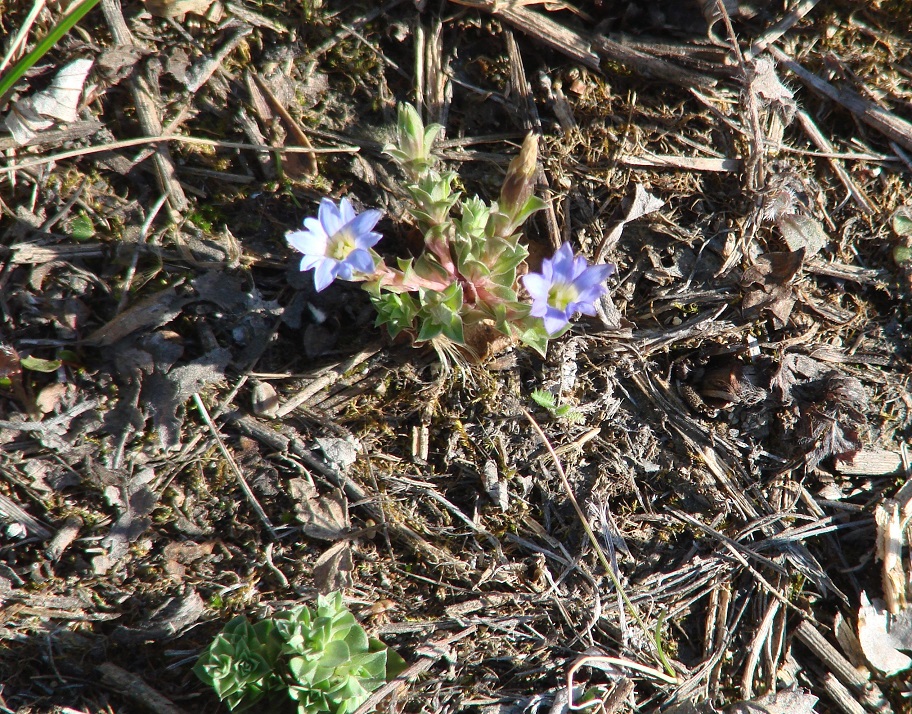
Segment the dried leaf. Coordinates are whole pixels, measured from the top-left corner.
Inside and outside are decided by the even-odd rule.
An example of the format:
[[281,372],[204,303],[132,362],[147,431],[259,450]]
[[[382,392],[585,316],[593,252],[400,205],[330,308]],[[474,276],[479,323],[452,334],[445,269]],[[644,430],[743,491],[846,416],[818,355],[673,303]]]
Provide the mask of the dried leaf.
[[302,529],[305,534],[314,538],[333,541],[346,537],[350,529],[350,524],[347,507],[347,501],[341,490],[337,489],[326,496],[321,496],[309,480],[297,478],[289,482],[291,496],[297,501],[295,506],[296,518],[303,524]]
[[42,414],[48,414],[54,412],[61,406],[63,398],[67,392],[67,385],[62,383],[54,383],[42,388],[35,400],[35,405]]
[[136,627],[118,626],[112,634],[112,638],[122,644],[167,640],[176,636],[197,622],[205,611],[205,604],[199,594],[193,589],[185,594],[170,598],[152,612]]
[[784,124],[789,124],[797,111],[797,106],[793,94],[780,80],[776,73],[774,61],[766,57],[760,57],[753,63],[753,67],[749,71],[749,88],[754,95],[760,98],[763,104],[774,110],[782,117]]
[[108,565],[112,565],[126,555],[130,544],[146,531],[152,523],[149,516],[157,504],[159,496],[147,486],[156,476],[151,468],[146,468],[134,474],[107,469],[96,463],[93,468],[93,476],[103,487],[103,493],[109,504],[117,509],[119,516],[106,537],[101,541],[107,552]]
[[794,401],[796,396],[792,391],[795,386],[811,380],[819,379],[829,371],[829,367],[810,357],[799,353],[789,353],[784,356],[777,371],[771,379],[771,388],[778,394],[780,401],[784,404],[790,404]]
[[182,19],[186,13],[191,13],[201,15],[205,15],[212,4],[214,0],[143,0],[145,7],[153,16],[165,18],[177,18]]
[[499,478],[498,471],[496,464],[493,460],[488,460],[484,465],[483,473],[485,489],[492,500],[499,507],[501,511],[506,512],[509,507],[509,492],[506,483]]
[[18,145],[24,144],[34,138],[38,132],[53,126],[55,119],[65,123],[72,122],[78,118],[78,108],[86,78],[93,64],[93,60],[85,59],[77,59],[60,69],[46,89],[13,104],[4,122],[5,127],[9,130]]
[[818,701],[817,697],[802,689],[791,689],[771,693],[754,699],[734,704],[726,708],[726,714],[815,714],[814,707]]
[[180,431],[183,425],[182,409],[185,402],[194,394],[199,392],[208,385],[220,382],[224,379],[224,371],[231,358],[229,350],[222,348],[218,348],[186,365],[178,366],[166,371],[155,364],[155,371],[143,379],[142,399],[153,419],[162,447],[168,451],[180,447]]
[[799,214],[786,214],[780,216],[776,222],[782,233],[784,239],[790,250],[794,252],[803,249],[808,257],[814,256],[824,248],[829,241],[829,237],[825,232],[819,221],[812,217]]
[[163,552],[165,572],[175,580],[182,581],[186,573],[186,566],[211,554],[215,543],[209,542],[198,544],[192,541],[172,542],[165,547]]
[[[898,650],[902,649],[912,649],[912,641],[900,639],[891,630],[890,618],[883,601],[876,599],[872,603],[868,599],[866,593],[862,591],[858,617],[858,635],[864,654],[871,666],[886,676],[892,676],[911,667],[912,659]],[[910,616],[908,608],[900,614],[907,622]],[[904,634],[909,631],[907,627],[902,630]]]
[[602,257],[614,247],[620,239],[627,223],[661,209],[666,203],[647,191],[641,184],[635,184],[633,196],[625,200],[626,208],[624,216],[610,231],[603,240],[598,252],[596,263],[602,262]]
[[256,416],[271,418],[278,414],[279,402],[279,397],[274,387],[267,382],[257,381],[253,387],[251,395],[252,408],[253,412]]
[[838,458],[852,458],[862,445],[857,430],[851,427],[845,426],[829,416],[803,410],[802,414],[804,427],[799,438],[799,444],[803,447],[809,449],[805,456],[808,467],[812,468],[817,466],[821,461],[834,456]]
[[190,299],[178,295],[174,287],[169,287],[145,298],[123,312],[88,336],[85,341],[102,347],[112,345],[131,334],[138,331],[162,326],[176,318]]
[[796,299],[790,282],[801,266],[804,255],[804,249],[796,251],[788,252],[769,253],[758,256],[755,261],[755,265],[746,270],[742,278],[742,283],[746,289],[742,304],[745,316],[750,319],[765,310],[769,312],[777,329],[784,327],[788,320]]
[[353,569],[353,562],[350,543],[346,540],[333,545],[318,558],[313,568],[313,574],[315,585],[320,592],[324,594],[337,590],[342,590],[352,587],[353,583],[352,573]]
[[329,466],[343,474],[347,474],[351,466],[357,461],[358,455],[361,445],[356,441],[332,437],[317,437],[316,442],[324,454]]

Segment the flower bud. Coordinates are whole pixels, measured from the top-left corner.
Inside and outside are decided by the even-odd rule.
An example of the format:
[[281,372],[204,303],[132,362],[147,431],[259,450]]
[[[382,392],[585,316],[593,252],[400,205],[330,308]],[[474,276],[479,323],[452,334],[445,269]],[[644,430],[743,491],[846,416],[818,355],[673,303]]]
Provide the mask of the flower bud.
[[424,151],[424,128],[423,123],[416,109],[409,104],[401,103],[398,108],[398,136],[399,146],[410,161],[418,161],[426,159]]
[[499,208],[503,213],[512,216],[522,209],[533,193],[537,171],[538,145],[537,137],[531,133],[526,136],[519,154],[510,162],[500,195]]

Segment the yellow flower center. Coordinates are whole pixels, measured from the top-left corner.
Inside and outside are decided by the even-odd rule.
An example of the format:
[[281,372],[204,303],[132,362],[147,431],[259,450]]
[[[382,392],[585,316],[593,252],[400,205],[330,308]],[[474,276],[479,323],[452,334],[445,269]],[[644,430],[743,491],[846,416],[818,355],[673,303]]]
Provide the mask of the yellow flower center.
[[548,295],[548,304],[560,310],[565,310],[569,304],[578,298],[578,291],[572,284],[564,283],[558,283],[551,286]]
[[344,260],[357,246],[355,236],[346,229],[342,229],[331,237],[328,248],[327,256],[336,260]]

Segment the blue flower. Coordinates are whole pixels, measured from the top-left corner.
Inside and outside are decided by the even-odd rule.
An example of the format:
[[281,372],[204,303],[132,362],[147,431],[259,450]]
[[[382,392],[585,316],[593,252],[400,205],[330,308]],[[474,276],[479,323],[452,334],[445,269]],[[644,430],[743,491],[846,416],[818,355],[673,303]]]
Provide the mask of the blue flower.
[[542,262],[542,272],[526,274],[522,280],[533,301],[530,315],[543,319],[544,326],[549,336],[554,336],[565,328],[573,314],[578,312],[595,316],[595,301],[608,290],[603,284],[614,271],[614,266],[609,264],[590,266],[582,256],[574,256],[570,243],[565,243],[556,252],[553,257]]
[[370,250],[381,238],[381,234],[371,231],[383,214],[378,210],[371,209],[357,215],[348,198],[342,198],[337,208],[332,200],[325,198],[320,202],[317,218],[308,217],[303,221],[304,229],[287,233],[286,239],[290,246],[304,254],[299,268],[303,271],[314,269],[314,283],[317,291],[321,291],[336,279],[351,280],[355,273],[369,274],[375,271],[375,262]]

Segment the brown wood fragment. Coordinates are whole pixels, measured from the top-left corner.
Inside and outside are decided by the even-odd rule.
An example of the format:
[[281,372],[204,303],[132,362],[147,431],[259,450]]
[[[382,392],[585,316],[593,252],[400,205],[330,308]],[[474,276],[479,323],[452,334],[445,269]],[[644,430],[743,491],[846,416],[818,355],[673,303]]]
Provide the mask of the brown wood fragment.
[[[151,136],[160,136],[163,131],[160,116],[161,112],[152,95],[152,88],[147,79],[138,73],[130,84],[130,90],[135,104],[140,125],[145,134]],[[162,142],[158,145],[153,156],[160,187],[169,197],[169,202],[172,209],[179,213],[187,208],[187,199],[177,179],[175,166],[166,143]],[[129,47],[138,45],[125,22],[119,0],[101,0],[102,11],[117,44]]]
[[45,550],[45,554],[48,559],[52,561],[57,561],[63,553],[72,543],[76,539],[83,524],[82,518],[77,515],[71,515],[66,519],[61,527],[53,537]]
[[854,454],[851,459],[845,460],[837,459],[834,463],[835,470],[841,474],[853,476],[884,476],[897,473],[903,465],[901,455],[897,452],[881,449],[866,449]]
[[110,662],[106,662],[96,667],[102,676],[103,683],[125,696],[142,708],[154,714],[185,714],[184,710],[180,708],[137,676]]
[[823,688],[836,705],[846,714],[867,714],[867,710],[863,707],[846,687],[831,673],[826,673],[823,678]]
[[886,499],[876,506],[874,516],[877,530],[876,557],[882,564],[882,583],[887,609],[892,615],[896,615],[907,606],[905,587],[906,576],[902,561],[902,550],[904,538],[900,515],[899,503],[893,499]]
[[591,41],[545,16],[518,5],[502,3],[491,0],[452,0],[455,4],[472,7],[489,13],[515,27],[515,28],[579,63],[594,70],[600,70],[600,59],[597,53],[593,51]]
[[604,59],[622,64],[638,75],[651,79],[664,80],[688,89],[696,87],[707,89],[717,85],[716,79],[703,74],[682,68],[672,63],[641,51],[632,49],[624,44],[605,37],[598,37],[593,40],[593,45]]
[[870,681],[870,674],[857,669],[834,647],[830,644],[810,622],[803,621],[795,628],[795,634],[833,674],[841,682],[857,693],[870,711],[886,714],[892,712],[892,708],[877,685]]
[[770,45],[783,35],[796,24],[817,5],[820,0],[801,0],[791,10],[788,14],[769,28],[759,37],[753,43],[745,53],[745,58],[749,60],[758,55]]
[[623,155],[618,157],[618,163],[637,168],[662,169],[675,169],[689,171],[699,171],[737,173],[743,170],[743,162],[739,159],[718,158],[710,157],[694,157],[659,155],[645,153],[637,156]]

